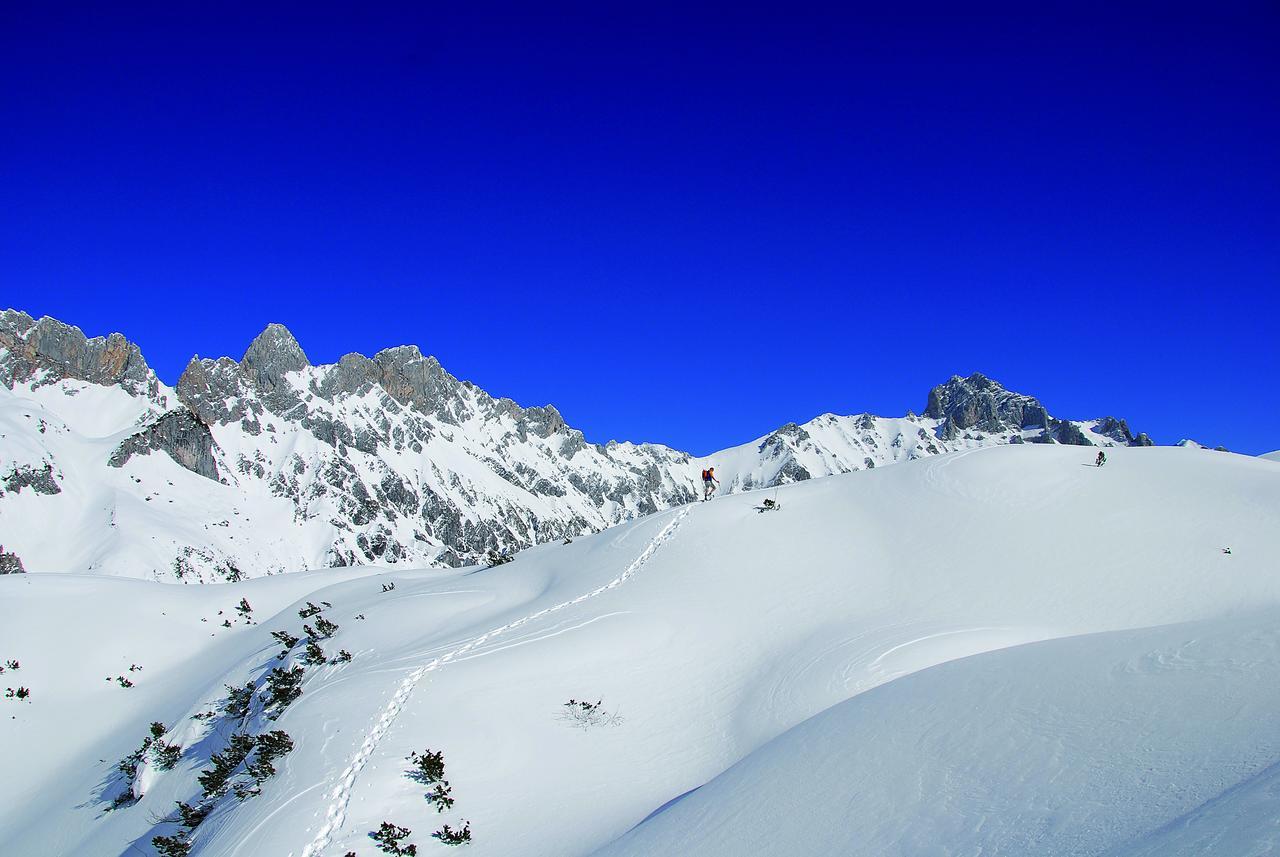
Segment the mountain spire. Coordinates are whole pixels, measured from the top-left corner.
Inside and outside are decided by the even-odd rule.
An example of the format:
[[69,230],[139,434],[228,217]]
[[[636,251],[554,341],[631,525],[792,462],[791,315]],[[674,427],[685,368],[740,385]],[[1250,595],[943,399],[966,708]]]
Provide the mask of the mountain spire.
[[245,353],[240,364],[242,369],[257,386],[271,390],[278,386],[286,373],[303,370],[311,365],[300,345],[289,330],[283,324],[271,323],[253,341]]

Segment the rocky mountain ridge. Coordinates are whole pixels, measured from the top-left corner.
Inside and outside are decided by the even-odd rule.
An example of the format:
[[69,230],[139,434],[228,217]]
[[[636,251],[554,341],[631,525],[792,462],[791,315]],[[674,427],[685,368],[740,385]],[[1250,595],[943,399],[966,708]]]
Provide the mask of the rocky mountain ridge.
[[561,540],[696,499],[701,468],[713,464],[727,493],[880,466],[974,446],[1026,442],[1151,445],[1119,419],[1068,421],[1053,418],[1037,399],[1009,391],[984,375],[956,376],[930,391],[923,416],[824,415],[801,425],[791,423],[760,439],[701,458],[658,444],[590,443],[551,406],[523,407],[456,378],[415,346],[392,347],[370,357],[350,353],[334,364],[314,366],[286,327],[270,324],[240,358],[192,359],[174,389],[159,381],[136,346],[119,334],[91,339],[69,324],[10,310],[0,314],[0,539],[28,570],[101,572],[166,580],[207,581],[348,564],[457,566],[551,540]]

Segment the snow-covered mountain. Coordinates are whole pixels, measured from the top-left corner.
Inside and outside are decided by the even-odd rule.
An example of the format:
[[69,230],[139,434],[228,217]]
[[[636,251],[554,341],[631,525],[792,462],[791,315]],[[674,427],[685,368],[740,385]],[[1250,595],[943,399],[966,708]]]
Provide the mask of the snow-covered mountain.
[[494,551],[503,553],[576,536],[689,502],[700,492],[700,470],[713,465],[727,493],[866,469],[961,449],[1027,441],[1108,446],[1151,444],[1118,419],[1056,420],[1035,398],[1011,392],[981,375],[954,378],[930,391],[924,414],[893,418],[826,414],[802,425],[789,424],[764,437],[702,458],[653,443],[590,443],[551,406],[525,408],[457,379],[413,345],[388,349],[371,357],[351,353],[332,365],[313,366],[287,329],[271,324],[240,359],[193,359],[174,389],[157,379],[137,347],[120,335],[89,339],[76,327],[10,310],[0,314],[0,571],[93,572],[171,581],[216,581],[351,564],[460,566]]
[[1106,468],[1087,467],[1093,452],[1059,444],[976,449],[780,487],[780,511],[759,512],[761,494],[736,494],[655,514],[582,539],[534,547],[497,568],[399,570],[346,568],[190,588],[96,575],[25,574],[0,577],[0,684],[31,695],[0,700],[0,855],[376,857],[374,833],[422,856],[454,853],[435,833],[467,830],[475,857],[733,857],[757,855],[1122,857],[1267,854],[1276,850],[1280,777],[1280,468],[1254,457],[1163,448],[1111,450]]

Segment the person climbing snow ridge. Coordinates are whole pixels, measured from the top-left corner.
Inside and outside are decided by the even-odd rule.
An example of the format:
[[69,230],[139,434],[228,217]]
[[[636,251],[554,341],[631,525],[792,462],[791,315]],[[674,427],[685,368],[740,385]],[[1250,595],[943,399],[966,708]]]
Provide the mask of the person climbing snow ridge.
[[1100,450],[1097,455],[1095,463],[1095,466],[1099,467],[1103,466],[1106,462],[1106,456],[1104,452]]
[[719,483],[714,474],[714,467],[710,467],[702,471],[702,475],[704,487],[704,494],[703,501],[705,502],[710,496],[714,492],[715,488]]

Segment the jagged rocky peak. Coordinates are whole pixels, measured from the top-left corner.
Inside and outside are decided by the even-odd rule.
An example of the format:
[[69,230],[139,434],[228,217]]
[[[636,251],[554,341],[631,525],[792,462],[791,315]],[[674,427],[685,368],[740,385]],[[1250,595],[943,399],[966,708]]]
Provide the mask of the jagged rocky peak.
[[444,422],[455,424],[462,418],[461,400],[463,389],[474,389],[483,400],[490,398],[471,385],[460,381],[445,370],[434,357],[423,355],[417,346],[409,345],[385,349],[374,355],[373,360],[378,367],[380,384],[396,401],[437,417]]
[[947,421],[948,427],[960,430],[972,428],[987,432],[994,432],[1038,426],[1048,426],[1048,414],[1039,401],[1033,397],[1008,391],[998,382],[979,373],[975,373],[967,377],[954,376],[946,383],[936,386],[930,391],[925,412],[926,417]]
[[192,357],[179,380],[176,389],[179,401],[195,413],[205,425],[224,424],[242,419],[246,413],[246,405],[241,397],[243,381],[239,364],[227,357],[214,359]]
[[1130,429],[1126,420],[1108,416],[1098,421],[1093,431],[1117,442],[1130,446],[1154,446],[1154,442],[1145,432],[1134,435]]
[[240,362],[241,369],[256,386],[268,390],[274,390],[279,386],[287,373],[300,371],[311,365],[300,345],[292,334],[284,325],[272,323],[253,340]]
[[119,333],[89,338],[78,328],[46,316],[37,321],[23,311],[7,310],[0,314],[0,347],[7,352],[0,364],[0,380],[9,385],[24,382],[43,372],[47,381],[74,379],[107,386],[120,385],[135,394],[156,398],[160,384],[136,345]]

